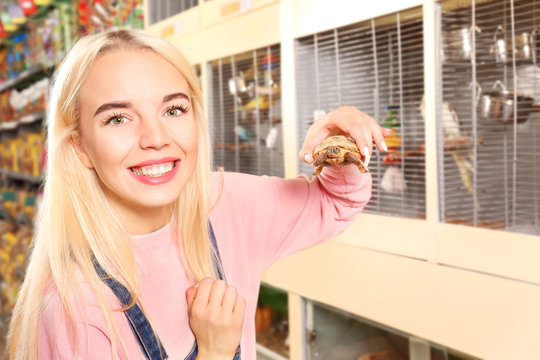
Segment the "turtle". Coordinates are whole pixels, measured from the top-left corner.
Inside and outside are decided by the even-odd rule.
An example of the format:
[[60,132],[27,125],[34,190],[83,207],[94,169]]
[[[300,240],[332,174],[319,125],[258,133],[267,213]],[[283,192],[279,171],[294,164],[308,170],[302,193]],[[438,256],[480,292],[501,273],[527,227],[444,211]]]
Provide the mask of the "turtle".
[[324,166],[355,164],[362,173],[369,172],[363,162],[365,158],[360,152],[355,142],[352,138],[341,135],[335,135],[327,138],[315,148],[313,155],[314,160],[312,164],[315,168],[313,175],[319,175]]

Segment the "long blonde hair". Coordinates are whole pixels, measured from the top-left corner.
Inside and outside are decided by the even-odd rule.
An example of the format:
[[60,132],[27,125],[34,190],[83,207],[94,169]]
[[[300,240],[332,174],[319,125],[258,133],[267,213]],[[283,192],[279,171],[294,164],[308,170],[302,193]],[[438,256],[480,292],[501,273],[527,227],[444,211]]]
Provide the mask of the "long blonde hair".
[[122,342],[112,316],[112,310],[106,299],[104,286],[95,271],[91,258],[93,254],[106,271],[124,284],[138,302],[139,285],[127,230],[117,213],[105,195],[99,178],[94,170],[86,168],[77,156],[71,140],[78,137],[80,116],[81,88],[86,76],[98,57],[109,52],[121,50],[153,51],[173,64],[186,79],[190,87],[192,106],[197,124],[198,136],[198,156],[196,169],[174,205],[172,217],[177,226],[180,252],[191,280],[195,282],[206,276],[213,276],[208,238],[208,206],[211,153],[208,126],[203,113],[202,98],[197,77],[190,65],[175,47],[163,39],[141,30],[119,30],[85,37],[78,41],[70,51],[57,71],[51,92],[47,117],[47,135],[48,161],[44,186],[43,200],[37,216],[31,255],[26,274],[12,317],[8,338],[8,350],[11,359],[37,359],[38,329],[44,299],[50,284],[56,288],[68,321],[66,325],[75,330],[75,323],[70,302],[77,294],[70,276],[79,270],[96,296],[109,328],[113,342],[113,357],[117,352],[117,342]]

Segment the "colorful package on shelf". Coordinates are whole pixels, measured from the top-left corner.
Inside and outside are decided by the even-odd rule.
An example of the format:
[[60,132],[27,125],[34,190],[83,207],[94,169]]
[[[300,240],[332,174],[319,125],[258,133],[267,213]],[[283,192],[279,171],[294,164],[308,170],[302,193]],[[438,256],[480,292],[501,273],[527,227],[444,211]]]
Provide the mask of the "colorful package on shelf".
[[41,33],[44,27],[44,20],[34,20],[28,22],[27,27],[27,31],[28,61],[29,66],[32,66],[43,63],[43,55],[42,51],[43,47],[41,39]]
[[0,94],[0,123],[8,122],[13,120],[14,116],[14,111],[11,105],[10,104],[11,90],[8,90],[1,93]]
[[17,4],[9,4],[7,7],[12,22],[16,25],[20,25],[25,23],[27,19],[26,18],[24,13],[20,6]]
[[20,172],[33,176],[39,176],[41,172],[41,163],[43,143],[43,138],[41,134],[33,133],[29,133],[23,135],[21,143],[20,164]]
[[1,11],[0,14],[0,18],[2,22],[4,29],[8,32],[15,31],[17,28],[17,26],[13,21],[9,12],[7,11]]
[[9,35],[7,31],[6,31],[2,21],[0,19],[0,40],[7,37]]
[[26,17],[32,16],[34,14],[38,11],[38,7],[36,5],[33,0],[18,0],[19,6]]
[[28,66],[27,62],[28,54],[28,48],[26,44],[27,33],[15,35],[12,39],[13,43],[8,46],[7,67],[9,77],[16,77],[20,73],[25,70]]
[[[16,89],[9,91],[9,105],[13,112],[13,119],[19,119],[25,116],[38,112],[45,111],[47,102],[50,79],[45,78],[18,92]],[[0,97],[1,100],[4,97]]]
[[22,283],[26,266],[26,255],[31,242],[32,232],[32,225],[35,212],[35,192],[17,191],[4,188],[1,194],[0,203],[0,244],[0,313],[7,314],[11,313],[17,297],[19,287]]
[[5,156],[6,164],[5,168],[12,171],[17,172],[21,169],[19,167],[20,152],[21,148],[22,140],[21,138],[14,138],[6,142],[6,147]]
[[75,2],[71,2],[67,3],[61,3],[59,6],[61,22],[63,34],[63,47],[64,53],[71,48],[77,38],[77,6]]
[[60,14],[60,10],[57,7],[48,13],[48,17],[44,20],[43,27],[41,30],[41,42],[44,53],[42,63],[47,66],[53,65],[60,61],[63,57],[63,47],[62,30]]
[[80,35],[90,34],[112,28],[144,28],[143,15],[143,6],[142,1],[126,0],[128,1],[119,2],[112,0],[79,0],[78,5],[78,22]]
[[5,169],[7,169],[7,146],[5,142],[0,142],[0,168]]
[[49,96],[50,82],[50,78],[44,78],[33,85],[34,90],[33,91],[30,100],[32,103],[34,108],[36,112],[41,112],[46,110]]
[[27,115],[28,111],[28,106],[29,102],[28,91],[22,90],[24,91],[17,91],[16,89],[12,89],[10,95],[9,102],[14,112],[15,118],[17,119]]

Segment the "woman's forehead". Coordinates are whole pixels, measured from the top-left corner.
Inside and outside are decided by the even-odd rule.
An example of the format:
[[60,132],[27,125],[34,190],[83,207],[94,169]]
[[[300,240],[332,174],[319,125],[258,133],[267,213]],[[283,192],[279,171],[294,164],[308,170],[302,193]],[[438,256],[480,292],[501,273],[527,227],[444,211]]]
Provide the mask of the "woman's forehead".
[[115,50],[102,55],[97,58],[82,86],[83,100],[94,98],[103,99],[120,97],[124,98],[159,97],[179,91],[191,96],[189,85],[184,75],[170,62],[155,52],[136,50]]

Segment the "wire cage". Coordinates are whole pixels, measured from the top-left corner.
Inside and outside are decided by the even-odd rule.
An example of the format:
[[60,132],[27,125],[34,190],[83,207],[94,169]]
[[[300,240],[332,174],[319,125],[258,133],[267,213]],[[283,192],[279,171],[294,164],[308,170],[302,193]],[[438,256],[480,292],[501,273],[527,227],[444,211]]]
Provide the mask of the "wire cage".
[[441,5],[440,28],[440,87],[438,125],[439,145],[440,217],[442,222],[536,234],[540,234],[538,226],[539,212],[540,147],[537,140],[540,136],[540,118],[537,110],[540,103],[540,76],[538,44],[536,35],[540,21],[540,4],[535,0],[486,0],[480,1],[444,1]]
[[158,22],[171,16],[187,10],[198,5],[199,5],[199,0],[153,0],[149,2],[149,24],[151,25]]
[[284,176],[284,162],[281,117],[281,98],[280,45],[274,45],[212,61],[208,64],[209,74],[209,114],[214,152],[214,164],[216,168],[222,167],[227,171],[231,171],[262,175]]
[[[298,130],[300,147],[311,124],[326,113],[341,105],[353,105],[375,118],[384,126],[394,129],[394,134],[386,140],[390,152],[384,153],[374,152],[369,166],[373,179],[373,197],[364,212],[415,218],[425,218],[425,178],[424,123],[421,108],[424,87],[423,50],[423,27],[421,6],[408,10],[296,39],[296,61],[298,109]],[[312,173],[313,169],[302,162],[299,166],[299,173]]]

